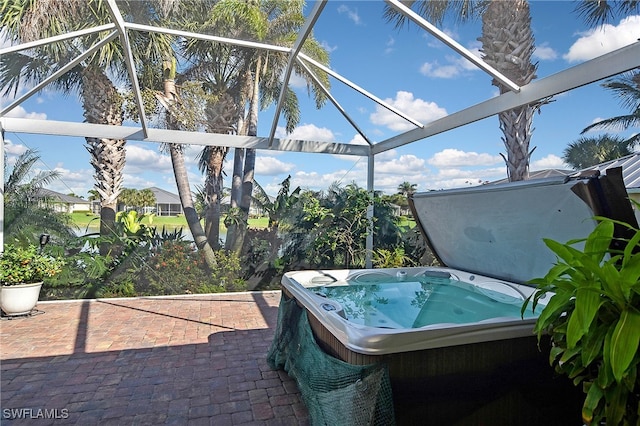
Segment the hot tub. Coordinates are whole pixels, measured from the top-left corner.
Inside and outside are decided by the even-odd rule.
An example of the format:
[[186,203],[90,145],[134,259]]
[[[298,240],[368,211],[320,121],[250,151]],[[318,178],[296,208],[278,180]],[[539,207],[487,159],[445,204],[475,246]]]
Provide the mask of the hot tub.
[[[531,278],[544,276],[557,259],[543,242],[544,237],[563,242],[586,237],[595,226],[594,214],[619,217],[618,212],[630,208],[620,173],[618,169],[607,176],[593,177],[587,180],[549,179],[415,194],[408,200],[420,228],[443,267],[427,267],[388,269],[292,271],[282,277],[283,300],[293,300],[305,311],[316,342],[327,354],[352,365],[385,364],[390,376],[396,418],[400,424],[489,424],[496,425],[527,424],[564,425],[581,424],[580,411],[583,393],[563,377],[557,377],[548,363],[548,342],[533,335],[533,326],[540,309],[520,318],[521,303],[535,290],[526,284]],[[510,305],[513,309],[473,318],[467,314],[478,306],[467,303],[467,298],[481,299],[480,305]],[[461,299],[434,291],[440,287],[455,287],[466,291]],[[351,288],[358,293],[353,300],[343,297],[342,290]],[[429,310],[438,312],[434,321],[422,318]],[[397,311],[387,309],[389,305],[397,305]],[[367,286],[379,286],[372,291]]]
[[[383,355],[520,337],[531,336],[536,316],[531,310],[527,310],[525,319],[521,318],[520,309],[524,301],[533,291],[532,287],[509,282],[450,268],[401,268],[397,269],[332,270],[298,271],[286,273],[282,279],[282,286],[288,296],[296,299],[324,329],[321,334],[329,333],[348,351],[366,355]],[[430,314],[434,319],[425,318]]]

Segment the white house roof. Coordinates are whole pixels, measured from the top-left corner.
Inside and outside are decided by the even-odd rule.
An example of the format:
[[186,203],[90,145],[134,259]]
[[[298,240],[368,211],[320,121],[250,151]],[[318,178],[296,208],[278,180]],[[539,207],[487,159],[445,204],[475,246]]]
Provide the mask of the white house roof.
[[82,198],[74,196],[68,195],[63,194],[49,189],[42,188],[38,190],[38,195],[52,199],[52,200],[69,204],[89,204],[90,202]]
[[583,169],[586,170],[598,170],[602,173],[608,169],[618,167],[622,167],[623,180],[628,191],[629,190],[640,191],[640,153],[636,153],[614,160],[591,167]]
[[157,187],[152,187],[147,189],[151,190],[154,194],[156,199],[156,204],[182,204],[178,195]]

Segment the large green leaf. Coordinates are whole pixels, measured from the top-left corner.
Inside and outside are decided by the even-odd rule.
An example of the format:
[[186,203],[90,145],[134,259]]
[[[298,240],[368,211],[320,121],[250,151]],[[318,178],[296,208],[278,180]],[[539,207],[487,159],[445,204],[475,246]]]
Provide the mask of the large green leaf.
[[595,383],[591,383],[587,386],[589,387],[587,393],[583,406],[582,411],[582,417],[583,421],[587,424],[591,424],[593,420],[593,414],[604,395],[602,389]]
[[[629,259],[630,259],[634,252],[638,250],[638,246],[640,245],[640,230],[636,230],[636,231],[634,235],[628,242],[625,247],[624,252],[624,257],[625,261]],[[623,262],[623,267],[624,265],[624,260]]]
[[538,333],[539,337],[544,332],[550,324],[555,321],[550,320],[567,309],[567,305],[571,296],[572,295],[566,293],[558,294],[558,293],[551,297],[549,303],[545,306],[537,320],[534,328],[534,332]]
[[623,419],[625,416],[628,397],[627,389],[623,386],[614,386],[605,390],[605,396],[606,402],[605,415],[608,425],[618,425],[623,424]]
[[611,335],[609,361],[616,381],[620,383],[626,371],[637,352],[640,339],[640,315],[634,310],[627,309],[622,312],[618,321]]
[[602,300],[598,291],[590,287],[583,287],[576,289],[575,308],[569,320],[567,332],[567,344],[569,349],[574,348],[577,343],[588,330],[600,306]]
[[576,256],[578,256],[582,253],[569,245],[560,243],[550,239],[544,239],[544,243],[557,255],[564,261],[568,264],[573,266],[576,262]]
[[625,286],[628,290],[640,281],[640,253],[638,253],[625,262],[623,269],[620,272],[620,278],[623,282]]
[[587,366],[599,357],[603,348],[607,327],[605,326],[594,324],[594,328],[588,332],[584,337],[582,347],[581,358],[583,365]]
[[608,251],[614,229],[614,224],[609,221],[601,221],[588,237],[585,243],[584,250],[585,253],[590,255],[596,261],[600,262]]

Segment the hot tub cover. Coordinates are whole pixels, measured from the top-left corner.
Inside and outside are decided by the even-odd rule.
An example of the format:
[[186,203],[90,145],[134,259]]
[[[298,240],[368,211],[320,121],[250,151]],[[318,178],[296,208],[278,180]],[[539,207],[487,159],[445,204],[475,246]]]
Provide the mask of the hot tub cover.
[[544,276],[556,261],[555,255],[545,245],[543,239],[548,238],[564,243],[572,240],[585,238],[595,227],[594,215],[606,216],[637,225],[622,178],[621,168],[607,170],[607,175],[563,177],[481,186],[459,189],[417,193],[409,198],[409,204],[417,221],[435,256],[446,266],[517,283],[525,283],[534,278]]

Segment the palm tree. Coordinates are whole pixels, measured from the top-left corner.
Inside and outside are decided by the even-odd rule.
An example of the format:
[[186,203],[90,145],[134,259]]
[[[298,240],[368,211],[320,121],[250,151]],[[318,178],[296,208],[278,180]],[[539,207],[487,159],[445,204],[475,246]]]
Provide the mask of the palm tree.
[[51,234],[65,241],[71,238],[75,235],[71,227],[71,222],[68,216],[56,212],[49,206],[48,200],[40,194],[43,187],[59,178],[60,174],[55,171],[35,171],[34,167],[40,159],[38,152],[33,150],[28,150],[16,158],[13,166],[6,176],[4,183],[4,201],[5,205],[4,220],[5,240],[23,245],[33,244],[41,233]]
[[[478,16],[482,17],[482,35],[479,39],[482,43],[483,60],[519,86],[524,86],[536,77],[537,64],[530,62],[535,47],[528,1],[524,0],[503,1],[499,0],[485,1],[478,0],[454,1],[423,1],[414,2],[418,13],[425,18],[441,24],[445,16],[449,14],[463,22]],[[502,139],[507,152],[507,156],[502,155],[505,161],[509,180],[514,181],[529,179],[529,163],[531,152],[529,148],[533,115],[540,108],[541,102],[522,106],[499,114],[499,125],[503,135]],[[397,27],[403,26],[406,21],[406,17],[387,5],[383,16],[389,21],[395,22]],[[501,93],[509,92],[508,88],[493,78],[492,84],[498,87]]]
[[576,5],[575,10],[584,20],[587,24],[593,27],[608,23],[616,16],[626,16],[640,11],[640,3],[636,0],[609,1],[605,0],[594,1],[592,0],[582,0]]
[[[186,165],[184,158],[183,145],[176,143],[170,143],[168,147],[172,163],[177,188],[187,223],[197,248],[203,253],[206,264],[211,270],[217,266],[217,261],[212,248],[208,241],[201,224],[195,205],[189,182]],[[195,126],[195,121],[181,120],[181,110],[179,92],[176,82],[177,74],[177,67],[176,56],[169,43],[165,45],[161,70],[163,90],[155,92],[157,99],[165,108],[165,117],[167,128],[172,129],[184,129],[185,124]]]
[[617,136],[605,134],[596,138],[590,137],[583,137],[571,143],[565,149],[563,155],[563,160],[575,169],[583,169],[589,167],[608,161],[617,159],[633,153],[629,146],[633,145],[629,141]]
[[[121,125],[123,120],[122,97],[106,73],[110,72],[116,78],[124,69],[119,42],[110,42],[102,47],[99,52],[53,83],[54,87],[64,93],[78,93],[82,101],[86,121],[90,123],[116,125]],[[37,40],[64,31],[70,31],[101,23],[109,14],[102,2],[68,2],[63,8],[56,0],[44,0],[36,2],[26,2],[19,0],[7,0],[3,6],[0,21],[12,42],[22,43]],[[125,140],[86,138],[87,148],[91,156],[90,162],[95,171],[96,191],[101,195],[100,232],[103,236],[113,233],[118,196],[122,188],[125,159]],[[7,55],[0,59],[1,75],[0,84],[5,87],[5,94],[18,91],[21,86],[33,81],[40,81],[58,67],[77,55],[77,48],[84,50],[100,36],[93,35],[76,41],[72,44],[56,43],[48,45],[34,57],[20,52]]]
[[[640,127],[640,70],[626,73],[616,78],[607,81],[601,85],[612,91],[619,97],[621,105],[626,109],[630,110],[629,114],[622,115],[602,120],[589,126],[582,130],[581,134],[594,130],[625,130],[631,127]],[[627,150],[640,142],[640,132],[636,132],[625,141]]]
[[[258,111],[277,101],[281,91],[286,91],[285,101],[282,109],[286,131],[291,132],[299,122],[299,109],[296,93],[288,86],[283,86],[280,78],[288,60],[288,55],[257,51],[254,55],[250,66],[246,69],[249,79],[248,113],[241,119],[245,126],[241,133],[251,136],[257,135]],[[263,23],[256,28],[265,28],[264,33],[258,32],[252,36],[259,41],[266,41],[276,45],[291,46],[297,37],[297,33],[305,21],[303,13],[304,0],[277,0],[275,1],[262,1],[257,4]],[[228,230],[226,247],[238,252],[242,247],[246,233],[247,221],[252,197],[256,156],[256,150],[250,148],[245,150],[236,150],[234,155],[239,157],[234,162],[231,208],[238,207],[242,217]],[[328,52],[310,35],[304,43],[302,50],[317,61],[324,64],[329,63]],[[303,68],[296,63],[295,71],[307,81],[315,100],[317,109],[321,107],[326,100],[325,94]],[[329,86],[328,75],[320,72],[317,76],[325,87]]]
[[417,184],[412,184],[406,181],[399,185],[398,184],[397,193],[404,196],[410,196],[416,192]]

